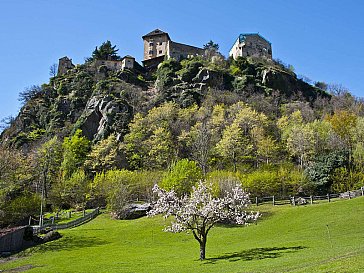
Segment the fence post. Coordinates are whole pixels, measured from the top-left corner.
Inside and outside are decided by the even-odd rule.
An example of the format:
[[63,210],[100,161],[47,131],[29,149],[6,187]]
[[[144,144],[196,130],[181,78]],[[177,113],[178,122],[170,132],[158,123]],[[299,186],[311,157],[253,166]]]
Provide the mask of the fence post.
[[32,217],[30,215],[28,225],[30,226],[31,225]]
[[272,196],[272,201],[274,207],[275,205],[275,196]]
[[256,202],[256,206],[260,205],[258,203],[258,197],[254,198],[257,200],[255,200]]
[[311,194],[310,199],[310,203],[312,206],[313,202],[313,196]]
[[330,201],[330,194],[328,192],[327,197],[329,203]]
[[361,187],[361,195],[364,196],[364,187]]
[[71,211],[69,211],[68,214],[68,218],[71,218]]
[[291,196],[292,200],[292,205],[295,206],[296,206],[295,199],[294,195],[292,198]]
[[350,200],[351,198],[351,193],[352,192],[348,191],[348,196]]
[[85,217],[86,213],[84,208],[83,211],[83,217]]

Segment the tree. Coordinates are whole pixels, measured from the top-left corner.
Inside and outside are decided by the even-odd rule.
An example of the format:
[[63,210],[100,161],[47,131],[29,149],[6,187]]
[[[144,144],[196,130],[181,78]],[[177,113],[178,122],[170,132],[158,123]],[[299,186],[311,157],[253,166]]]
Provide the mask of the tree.
[[237,123],[234,122],[233,124],[227,127],[224,131],[222,138],[218,144],[217,142],[216,148],[217,152],[223,157],[229,160],[233,163],[234,171],[235,173],[237,169],[237,164],[239,157],[246,155],[250,153],[253,147],[252,146],[244,135],[242,130]]
[[88,155],[84,165],[86,169],[91,171],[94,173],[103,171],[115,168],[121,167],[121,153],[120,149],[119,144],[114,133],[107,138],[98,142],[93,146],[91,151]]
[[219,46],[216,42],[215,44],[211,39],[209,42],[203,45],[203,49],[208,50],[212,50],[217,52],[219,50]]
[[26,88],[25,89],[25,90],[19,93],[19,97],[18,100],[24,104],[25,104],[30,100],[35,98],[43,94],[43,90],[40,86],[34,85],[31,86]]
[[164,217],[174,216],[174,221],[164,230],[175,233],[190,230],[200,246],[200,260],[205,260],[205,252],[208,233],[216,223],[229,221],[241,225],[246,224],[250,221],[256,221],[259,216],[259,213],[246,212],[245,210],[250,204],[249,195],[243,191],[240,185],[236,185],[231,192],[226,193],[226,196],[222,198],[214,198],[212,192],[212,187],[205,184],[204,182],[200,181],[197,186],[193,188],[191,195],[180,197],[173,190],[168,192],[155,185],[153,191],[157,194],[158,198],[152,209],[147,215],[152,216],[164,213]]
[[90,142],[86,137],[82,136],[82,132],[79,128],[72,137],[66,137],[62,145],[64,150],[63,156],[63,160],[61,165],[61,169],[63,172],[63,177],[66,179],[70,178],[73,173],[77,170],[77,168],[81,167],[86,159],[89,150]]
[[106,42],[102,43],[103,44],[99,47],[100,48],[96,47],[92,54],[92,60],[118,60],[121,58],[117,54],[118,49],[116,49],[116,46],[112,46],[111,42],[108,39]]
[[55,77],[57,75],[58,69],[58,65],[55,63],[51,65],[49,69],[49,74],[51,77]]
[[161,187],[166,190],[173,190],[180,196],[187,194],[191,191],[193,186],[202,178],[202,174],[201,169],[197,166],[196,162],[186,159],[182,159],[175,164],[162,180],[160,184]]

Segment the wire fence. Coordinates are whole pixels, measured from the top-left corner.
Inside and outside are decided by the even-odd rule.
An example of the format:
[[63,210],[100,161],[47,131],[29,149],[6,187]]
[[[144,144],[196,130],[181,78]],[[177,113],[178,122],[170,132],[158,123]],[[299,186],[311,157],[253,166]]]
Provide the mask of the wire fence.
[[100,213],[100,210],[101,209],[97,208],[91,212],[86,214],[82,217],[71,221],[66,223],[60,224],[47,223],[41,226],[38,225],[32,226],[34,234],[38,234],[46,230],[56,230],[72,228],[83,224],[93,219]]
[[257,206],[265,204],[270,204],[274,206],[281,205],[290,205],[297,206],[295,205],[313,204],[321,201],[325,201],[330,202],[336,199],[350,199],[355,198],[360,196],[364,196],[364,187],[359,188],[361,189],[341,193],[321,195],[301,196],[276,196],[256,197],[250,201]]

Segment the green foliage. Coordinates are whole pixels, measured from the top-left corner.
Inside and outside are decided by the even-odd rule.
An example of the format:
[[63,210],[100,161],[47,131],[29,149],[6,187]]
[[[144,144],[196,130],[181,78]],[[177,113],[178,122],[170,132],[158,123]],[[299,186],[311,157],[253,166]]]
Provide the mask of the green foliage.
[[100,201],[105,200],[109,208],[114,212],[120,211],[129,201],[146,200],[150,200],[151,196],[151,190],[154,184],[160,181],[162,174],[161,172],[151,172],[147,171],[139,172],[134,172],[126,170],[109,170],[109,171],[95,174],[92,184],[92,199]]
[[266,169],[257,170],[243,176],[242,181],[243,186],[252,194],[256,196],[268,196],[272,195],[279,196],[296,195],[302,193],[306,190],[306,194],[309,189],[306,184],[303,177],[302,172],[291,167],[282,167],[275,169]]
[[93,173],[105,171],[111,169],[117,168],[121,166],[121,156],[122,158],[120,147],[115,135],[111,135],[106,139],[102,140],[94,145],[93,145],[91,150],[87,157],[87,158],[84,164],[85,168]]
[[28,220],[29,216],[33,216],[39,213],[40,205],[40,196],[37,194],[33,194],[28,192],[24,192],[13,199],[5,203],[0,202],[0,227],[5,226],[11,224],[17,224],[21,221]]
[[319,192],[326,192],[330,187],[333,182],[333,178],[332,176],[337,168],[345,167],[348,163],[348,156],[346,152],[338,150],[339,151],[334,151],[326,154],[318,155],[315,159],[305,170],[305,174],[310,181],[315,184]]
[[191,58],[193,59],[188,59],[181,61],[181,63],[182,69],[176,72],[176,74],[180,76],[182,81],[187,82],[191,82],[194,77],[196,76],[200,69],[200,68],[204,66],[204,65],[201,60],[200,60],[197,58]]
[[172,58],[170,59],[165,61],[160,64],[156,73],[157,81],[156,79],[157,87],[159,90],[163,90],[163,89],[171,86],[176,83],[176,79],[177,77],[176,72],[180,70],[182,68],[180,62],[177,61]]
[[238,172],[233,172],[222,170],[216,170],[211,172],[206,175],[206,181],[209,185],[211,182],[214,195],[218,197],[224,197],[227,192],[231,192],[231,191],[237,184],[241,185],[242,174]]
[[66,137],[63,142],[63,150],[64,150],[62,163],[61,168],[64,178],[67,179],[77,170],[77,168],[81,167],[85,160],[89,150],[90,142],[87,138],[82,136],[82,131],[78,129],[72,137]]
[[177,194],[182,195],[187,194],[191,191],[193,186],[202,178],[202,173],[201,169],[197,166],[196,162],[185,159],[180,160],[171,167],[171,169],[165,176],[160,183],[160,187],[168,191],[173,189]]
[[96,47],[92,54],[92,59],[95,60],[118,60],[121,58],[117,54],[118,49],[116,49],[116,46],[112,46],[111,42],[108,39],[106,42],[102,43],[103,44],[99,47]]
[[203,45],[203,48],[206,50],[213,50],[217,51],[219,50],[219,46],[216,42],[215,44],[211,39],[209,42]]
[[91,182],[88,178],[85,173],[82,169],[78,169],[72,173],[71,177],[67,179],[63,182],[63,187],[62,191],[64,202],[74,208],[85,208],[86,202],[90,199],[91,187]]

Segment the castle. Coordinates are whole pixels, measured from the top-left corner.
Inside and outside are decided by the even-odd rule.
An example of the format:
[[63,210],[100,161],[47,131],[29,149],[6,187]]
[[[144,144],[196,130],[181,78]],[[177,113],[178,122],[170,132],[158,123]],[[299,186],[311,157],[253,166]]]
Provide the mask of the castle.
[[175,42],[171,40],[169,34],[158,29],[155,30],[147,34],[142,37],[144,45],[144,54],[143,65],[146,67],[152,67],[157,65],[165,59],[173,58],[179,61],[179,60],[193,56],[204,55],[205,51],[204,49],[180,43]]
[[[179,61],[179,60],[189,58],[193,56],[202,56],[205,54],[205,50],[201,48],[193,46],[175,42],[171,40],[169,34],[158,29],[156,29],[151,32],[143,36],[142,36],[144,47],[143,61],[142,62],[145,68],[150,69],[156,68],[158,65],[166,59],[173,58]],[[252,56],[272,59],[272,44],[258,33],[254,33],[250,34],[240,34],[228,54],[234,59],[240,57],[247,57]],[[135,64],[135,58],[128,55],[119,60],[95,60],[92,64],[95,68],[101,66],[105,66],[109,69],[115,71],[127,69],[133,69]],[[67,57],[59,58],[58,75],[62,75],[74,67],[72,60]]]
[[231,49],[228,55],[235,59],[238,57],[248,57],[252,56],[259,57],[263,57],[268,59],[272,59],[272,50],[271,43],[259,34],[254,32],[253,34],[240,34]]

